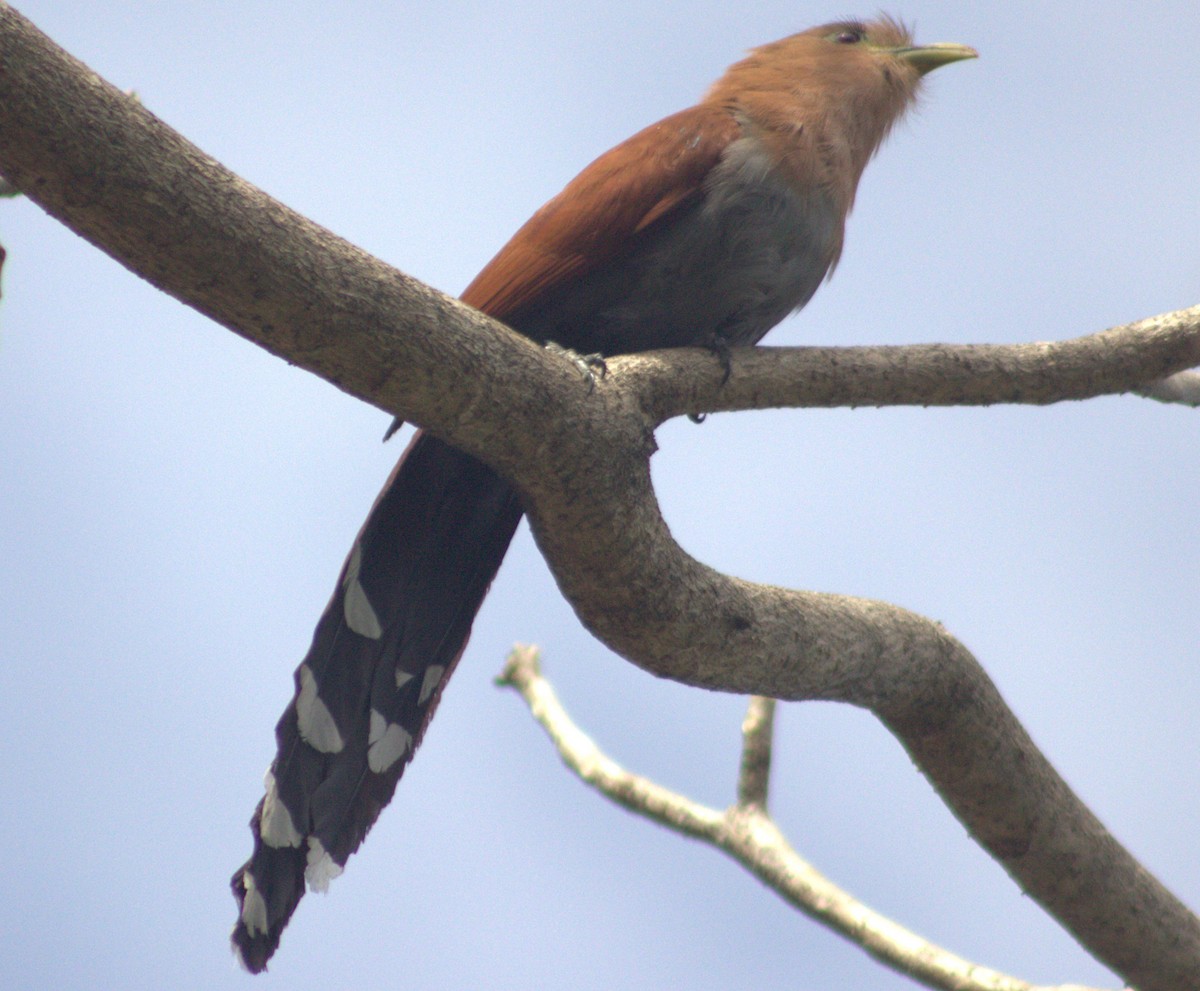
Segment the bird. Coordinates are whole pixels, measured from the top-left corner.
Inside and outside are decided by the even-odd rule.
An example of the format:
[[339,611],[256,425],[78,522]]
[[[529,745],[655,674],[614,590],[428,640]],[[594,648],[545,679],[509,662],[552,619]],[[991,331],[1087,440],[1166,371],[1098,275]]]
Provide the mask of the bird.
[[[539,343],[600,356],[693,345],[718,350],[753,345],[784,317],[804,306],[839,262],[846,223],[863,170],[895,124],[915,102],[924,75],[939,67],[978,55],[970,46],[944,43],[919,46],[901,20],[881,15],[877,20],[831,22],[753,49],[719,78],[697,104],[652,124],[596,159],[527,221],[466,288],[460,299]],[[389,801],[432,718],[523,513],[521,494],[489,467],[423,430],[417,432],[388,479],[351,547],[307,654],[294,674],[294,693],[276,727],[277,750],[251,821],[253,853],[230,882],[239,910],[230,940],[246,970],[264,971],[307,887],[322,891],[343,869]]]

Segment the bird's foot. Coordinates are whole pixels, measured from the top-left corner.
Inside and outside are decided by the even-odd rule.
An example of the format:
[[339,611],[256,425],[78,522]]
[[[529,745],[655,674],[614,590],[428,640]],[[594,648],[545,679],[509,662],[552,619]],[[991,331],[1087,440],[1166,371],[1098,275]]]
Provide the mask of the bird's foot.
[[604,357],[600,353],[581,354],[569,348],[564,347],[552,341],[547,341],[544,346],[547,351],[558,356],[565,358],[573,364],[588,384],[589,392],[594,388],[597,379],[603,379],[607,373],[607,367]]
[[[721,384],[723,386],[731,376],[732,368],[731,347],[728,339],[717,330],[700,346],[711,352],[720,364],[723,372]],[[687,415],[691,421],[698,424],[704,422],[707,416],[704,412]]]
[[722,387],[729,379],[732,372],[732,356],[730,340],[719,331],[715,331],[701,346],[710,351],[720,364],[723,372],[721,383]]

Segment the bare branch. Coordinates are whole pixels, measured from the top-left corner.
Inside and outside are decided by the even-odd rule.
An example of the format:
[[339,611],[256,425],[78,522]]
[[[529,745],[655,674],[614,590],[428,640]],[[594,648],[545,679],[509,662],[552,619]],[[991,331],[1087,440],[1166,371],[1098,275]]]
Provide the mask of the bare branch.
[[[1120,846],[1045,760],[970,653],[936,624],[884,603],[758,586],[714,573],[658,537],[650,520],[623,520],[635,533],[652,535],[639,563],[647,570],[634,574],[622,546],[606,567],[586,548],[565,568],[558,518],[552,530],[534,516],[533,527],[561,586],[590,630],[647,671],[691,684],[779,698],[839,700],[870,709],[890,728],[959,819],[1021,885],[1101,960],[1143,991],[1200,986],[1200,923]],[[611,535],[618,544],[632,543],[628,536]]]
[[723,815],[627,771],[600,751],[593,741],[568,719],[563,718],[563,711],[552,688],[540,675],[537,647],[515,645],[503,670],[496,680],[498,685],[516,688],[525,699],[535,717],[547,731],[567,766],[582,780],[626,808],[645,815],[686,835],[715,842],[723,826]]
[[765,814],[767,809],[772,755],[775,701],[761,696],[752,696],[749,702],[747,712],[742,724],[743,744],[738,781],[738,805],[747,809],[759,809]]
[[395,270],[281,204],[224,168],[150,113],[136,97],[120,91],[56,46],[6,3],[0,6],[0,173],[46,211],[149,282],[259,346],[317,374],[355,396],[436,430],[451,431],[460,447],[505,450],[508,431],[497,428],[494,395],[521,396],[524,376],[536,375],[540,389],[578,397],[583,390],[569,363],[548,357],[536,345],[472,309]]
[[[572,721],[541,671],[536,647],[516,645],[496,683],[516,689],[552,741],[564,763],[580,779],[606,797],[641,816],[721,849],[794,907],[859,946],[883,964],[932,988],[948,991],[1095,991],[1079,985],[1039,986],[966,961],[879,914],[830,881],[798,855],[765,811],[765,804],[743,799],[725,812],[707,808],[628,771],[602,753],[593,741]],[[738,794],[745,796],[748,790],[766,793],[765,780],[748,789],[746,767],[754,765],[753,778],[768,770],[774,701],[755,697],[742,727],[745,744]]]
[[[1163,379],[1200,363],[1200,305],[1066,341],[1010,345],[910,345],[906,346],[754,348],[734,349],[728,381],[722,364],[707,352],[694,348],[623,357],[609,362],[610,373],[645,396],[647,416],[656,424],[683,414],[783,407],[893,406],[900,405],[947,406],[1007,403],[1040,405],[1131,391],[1156,398],[1196,405],[1199,389],[1192,373]],[[1192,392],[1183,392],[1184,382],[1192,382]]]

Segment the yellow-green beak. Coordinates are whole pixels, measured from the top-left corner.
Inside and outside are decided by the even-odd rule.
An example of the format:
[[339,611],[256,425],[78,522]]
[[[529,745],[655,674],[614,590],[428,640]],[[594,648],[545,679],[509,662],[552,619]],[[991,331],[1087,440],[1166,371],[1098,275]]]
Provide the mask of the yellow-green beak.
[[895,56],[911,65],[922,75],[942,66],[958,61],[978,57],[978,52],[969,46],[953,43],[936,43],[929,45],[898,48],[893,51]]

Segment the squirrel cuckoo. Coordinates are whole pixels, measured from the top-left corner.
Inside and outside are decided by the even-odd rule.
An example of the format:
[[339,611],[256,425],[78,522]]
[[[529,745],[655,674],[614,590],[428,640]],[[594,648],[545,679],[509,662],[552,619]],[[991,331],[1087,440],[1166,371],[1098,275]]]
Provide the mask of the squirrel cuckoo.
[[[837,262],[859,177],[889,130],[911,104],[925,73],[977,53],[953,43],[917,47],[902,23],[888,19],[824,25],[764,46],[729,68],[698,104],[652,125],[597,159],[529,220],[473,281],[460,298],[537,341],[609,355],[669,347],[752,345],[783,317],[804,305]],[[266,792],[251,820],[254,854],[231,880],[240,911],[232,935],[235,951],[250,972],[263,971],[307,885],[322,891],[341,870],[385,807],[427,727],[522,514],[521,495],[487,466],[421,431],[401,458],[357,536],[306,656],[294,676],[295,694],[276,728],[278,751],[266,778]]]

